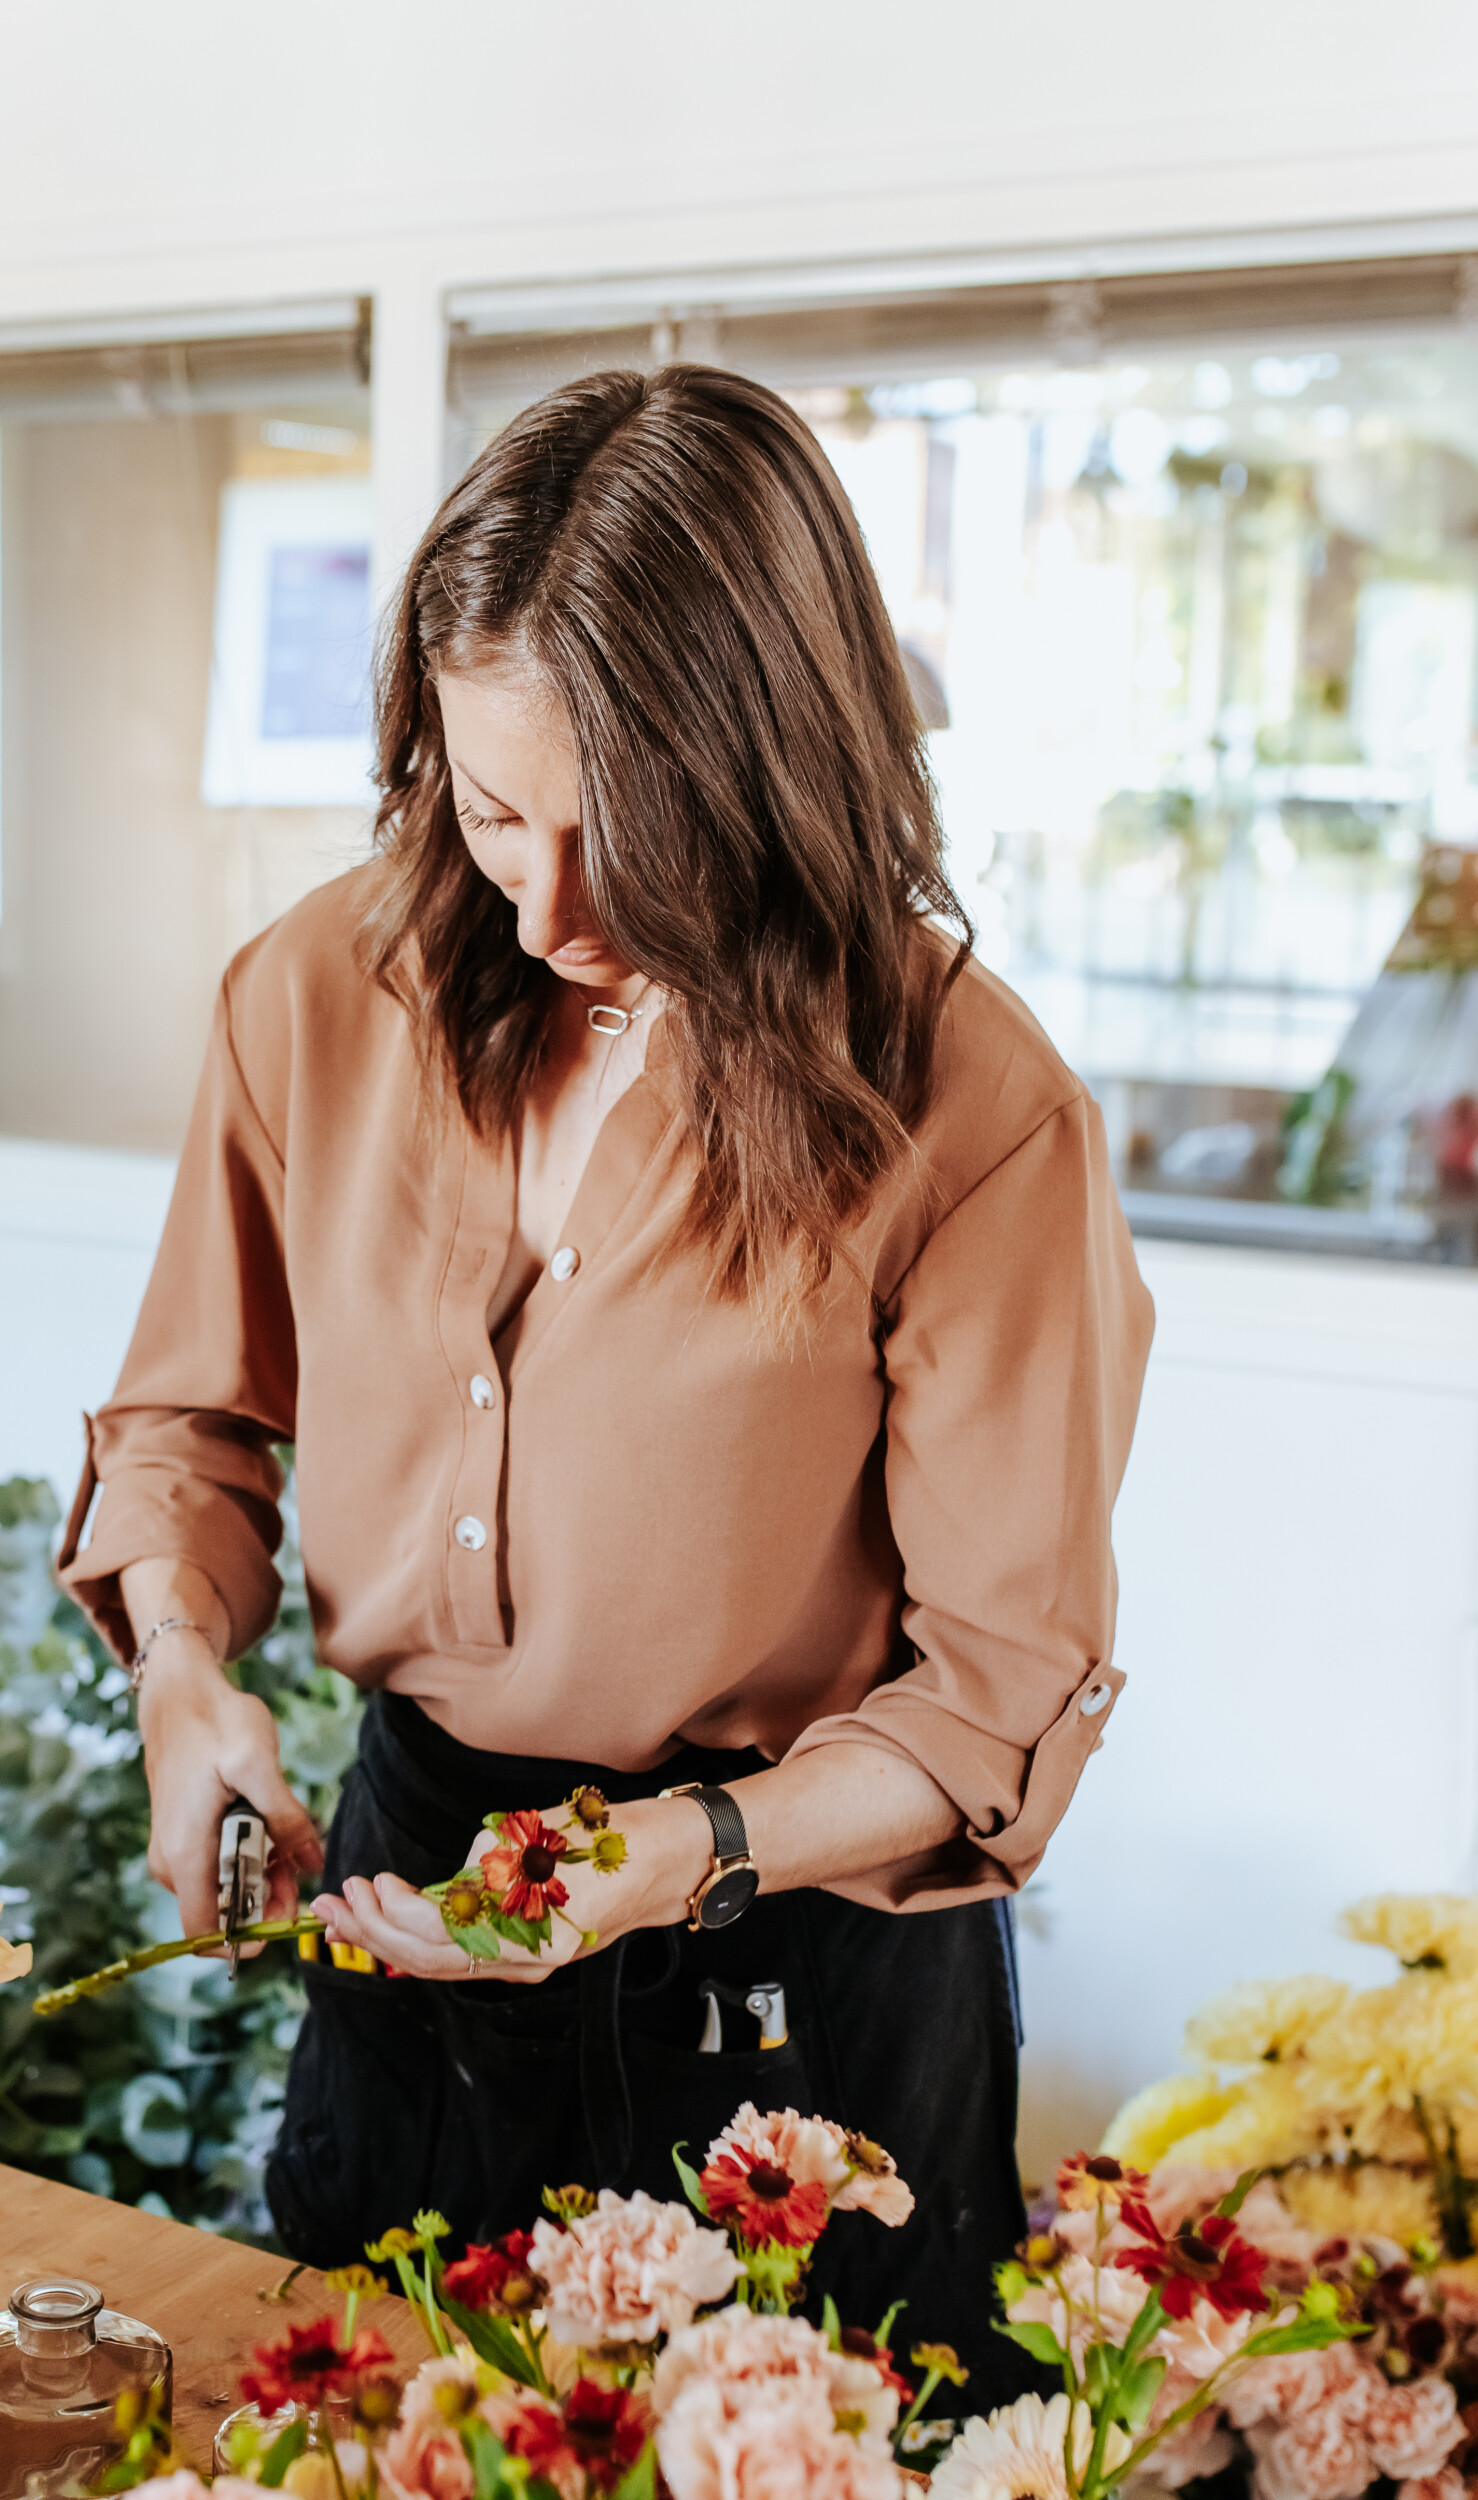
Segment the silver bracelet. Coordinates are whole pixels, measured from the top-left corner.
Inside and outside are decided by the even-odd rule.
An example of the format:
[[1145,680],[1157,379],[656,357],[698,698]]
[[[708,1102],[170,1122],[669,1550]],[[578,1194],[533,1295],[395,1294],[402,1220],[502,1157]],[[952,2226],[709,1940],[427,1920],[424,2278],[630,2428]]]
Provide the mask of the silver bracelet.
[[181,1629],[197,1631],[203,1639],[209,1639],[202,1626],[190,1619],[182,1618],[166,1618],[155,1621],[140,1641],[129,1668],[129,1688],[135,1695],[139,1691],[149,1652],[155,1641],[165,1633]]

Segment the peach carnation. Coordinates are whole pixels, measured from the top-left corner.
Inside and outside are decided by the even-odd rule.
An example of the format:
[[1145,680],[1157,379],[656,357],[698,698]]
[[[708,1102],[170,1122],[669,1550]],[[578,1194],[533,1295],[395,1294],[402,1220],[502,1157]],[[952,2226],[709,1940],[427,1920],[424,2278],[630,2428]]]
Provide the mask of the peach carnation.
[[1403,2481],[1395,2500],[1467,2500],[1468,2486],[1456,2468],[1448,2466],[1434,2475]]
[[[1069,2500],[1066,2461],[1070,2408],[1066,2393],[1046,2401],[1033,2392],[985,2417],[972,2417],[933,2473],[930,2500]],[[1086,2406],[1071,2407],[1074,2478],[1081,2477],[1093,2445],[1093,2425]],[[1130,2443],[1121,2429],[1110,2430],[1103,2463],[1111,2471],[1128,2452]]]
[[[1216,2475],[1234,2460],[1235,2445],[1217,2405],[1211,2403],[1160,2442],[1145,2461],[1143,2470],[1167,2490],[1179,2490],[1187,2482]],[[1199,2382],[1171,2367],[1163,2383],[1147,2427],[1153,2431],[1191,2396]]]
[[840,2429],[821,2383],[816,2379],[754,2378],[726,2383],[691,2375],[659,2424],[656,2443],[662,2474],[674,2500],[902,2500],[903,2482],[883,2433]]
[[1248,2435],[1256,2461],[1252,2487],[1254,2500],[1357,2500],[1375,2477],[1374,2461],[1359,2426],[1336,2407],[1302,2413],[1279,2429],[1260,2423]]
[[1425,2478],[1439,2473],[1466,2435],[1452,2384],[1441,2375],[1425,2375],[1401,2384],[1377,2384],[1366,2413],[1364,2431],[1377,2469],[1394,2480]]
[[1223,2401],[1232,2423],[1245,2430],[1264,2422],[1282,2425],[1316,2411],[1339,2414],[1360,2425],[1376,2390],[1373,2372],[1349,2343],[1340,2342],[1315,2351],[1272,2356],[1249,2363],[1229,2381]]
[[717,2386],[731,2412],[748,2403],[758,2384],[783,2383],[808,2385],[818,2389],[832,2415],[860,2421],[866,2433],[889,2434],[898,2418],[898,2391],[883,2378],[874,2361],[832,2350],[826,2338],[801,2318],[762,2315],[736,2305],[675,2334],[656,2362],[652,2391],[653,2412],[660,2423],[670,2414],[689,2386],[699,2380]]
[[736,2280],[739,2266],[723,2234],[698,2226],[685,2206],[657,2201],[639,2189],[629,2200],[602,2189],[594,2212],[574,2219],[564,2231],[541,2219],[533,2230],[533,2265],[547,2288],[543,2309],[556,2338],[583,2348],[604,2344],[647,2343],[690,2325],[697,2307],[726,2297]]

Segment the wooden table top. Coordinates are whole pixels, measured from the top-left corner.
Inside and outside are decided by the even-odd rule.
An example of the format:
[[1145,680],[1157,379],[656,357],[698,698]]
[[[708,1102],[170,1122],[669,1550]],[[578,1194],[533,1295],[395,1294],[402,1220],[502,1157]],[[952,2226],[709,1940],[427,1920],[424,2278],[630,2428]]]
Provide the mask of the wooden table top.
[[[208,2471],[216,2426],[240,2401],[236,2382],[254,2344],[282,2337],[289,2325],[341,2312],[341,2298],[326,2291],[321,2274],[305,2268],[281,2302],[258,2297],[280,2283],[288,2267],[285,2259],[0,2164],[0,2305],[19,2282],[48,2268],[80,2277],[100,2287],[108,2305],[152,2325],[172,2347],[174,2366],[173,2418],[178,2436],[194,2462]],[[428,2356],[427,2339],[404,2300],[390,2297],[362,2305],[358,2321],[378,2328],[402,2364],[412,2368]]]

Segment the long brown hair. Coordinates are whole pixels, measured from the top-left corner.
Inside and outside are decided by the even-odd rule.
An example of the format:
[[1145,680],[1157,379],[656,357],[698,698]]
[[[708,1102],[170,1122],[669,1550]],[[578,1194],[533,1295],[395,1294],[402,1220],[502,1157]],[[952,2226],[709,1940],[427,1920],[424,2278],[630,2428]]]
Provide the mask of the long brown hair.
[[[388,866],[363,927],[366,965],[413,1010],[428,1065],[448,1071],[467,1118],[485,1135],[510,1126],[543,1044],[554,981],[517,943],[515,907],[474,865],[456,822],[434,679],[512,652],[535,665],[566,707],[580,767],[582,876],[590,914],[617,954],[667,992],[676,1077],[699,1153],[683,1238],[706,1246],[720,1281],[783,1319],[829,1271],[848,1222],[903,1153],[930,1096],[943,999],[970,946],[969,923],[948,881],[918,715],[854,514],[814,437],[782,398],[738,374],[681,364],[652,373],[609,371],[566,385],[527,410],[489,445],[444,502],[411,562],[380,664],[378,846]],[[963,932],[956,948],[924,936],[927,914]]]

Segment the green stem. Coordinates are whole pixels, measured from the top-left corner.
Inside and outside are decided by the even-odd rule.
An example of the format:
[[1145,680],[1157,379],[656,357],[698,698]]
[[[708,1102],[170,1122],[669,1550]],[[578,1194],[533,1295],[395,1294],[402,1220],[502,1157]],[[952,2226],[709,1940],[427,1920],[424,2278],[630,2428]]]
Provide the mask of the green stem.
[[318,2420],[318,2434],[320,2449],[327,2454],[333,2473],[339,2500],[350,2500],[338,2456],[327,2404],[320,2409]]
[[59,1989],[41,1992],[34,2001],[33,2010],[39,2018],[56,2014],[86,1997],[93,1996],[143,1970],[183,1956],[206,1952],[233,1942],[267,1942],[325,1932],[325,1922],[309,1917],[286,1920],[261,1921],[236,1929],[230,1936],[223,1930],[158,1943],[139,1950]]
[[944,2374],[938,2367],[930,2367],[926,2374],[924,2382],[902,2420],[898,2423],[894,2435],[895,2451],[899,2448],[904,2435],[911,2427],[936,2389]]

